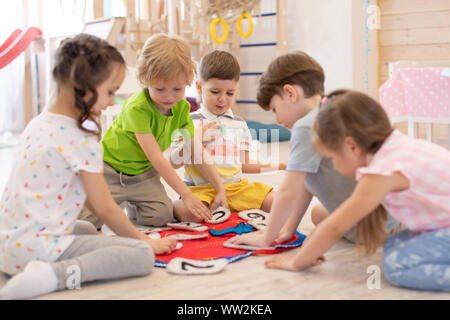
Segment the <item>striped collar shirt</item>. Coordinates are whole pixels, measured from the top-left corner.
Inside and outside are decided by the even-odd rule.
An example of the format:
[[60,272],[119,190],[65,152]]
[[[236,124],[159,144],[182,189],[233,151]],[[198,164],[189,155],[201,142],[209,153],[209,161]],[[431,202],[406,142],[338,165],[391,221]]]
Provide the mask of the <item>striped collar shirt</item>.
[[[203,106],[191,115],[196,130],[201,125],[201,121],[205,125],[211,122],[215,122],[221,127],[210,132],[215,135],[215,139],[210,141],[204,141],[203,145],[211,156],[222,179],[223,183],[234,183],[242,181],[242,174],[241,151],[249,151],[252,137],[245,120],[238,116],[234,115],[230,108],[225,114],[219,115],[212,114],[207,108]],[[185,165],[185,182],[189,185],[209,185],[195,165]]]

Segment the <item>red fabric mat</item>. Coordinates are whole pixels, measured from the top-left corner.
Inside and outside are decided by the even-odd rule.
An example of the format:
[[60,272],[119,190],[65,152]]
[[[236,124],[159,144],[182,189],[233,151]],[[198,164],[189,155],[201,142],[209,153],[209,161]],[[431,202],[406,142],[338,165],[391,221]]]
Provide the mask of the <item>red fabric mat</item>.
[[181,249],[173,251],[170,255],[156,255],[155,260],[155,266],[164,267],[171,260],[176,257],[198,260],[207,260],[223,258],[227,258],[232,262],[253,254],[272,254],[281,252],[292,248],[292,247],[299,246],[304,239],[301,234],[295,234],[291,240],[282,245],[291,244],[294,246],[284,248],[280,248],[273,250],[261,250],[253,251],[238,249],[224,247],[223,243],[237,234],[231,233],[220,236],[214,236],[209,233],[209,229],[222,230],[234,227],[242,222],[246,223],[246,221],[240,218],[237,213],[231,213],[230,218],[225,222],[218,224],[211,224],[203,222],[201,223],[208,227],[208,231],[202,232],[194,232],[174,229],[161,231],[161,237],[166,237],[171,235],[180,233],[187,234],[195,234],[208,233],[208,237],[201,239],[187,240],[179,241],[184,245]]

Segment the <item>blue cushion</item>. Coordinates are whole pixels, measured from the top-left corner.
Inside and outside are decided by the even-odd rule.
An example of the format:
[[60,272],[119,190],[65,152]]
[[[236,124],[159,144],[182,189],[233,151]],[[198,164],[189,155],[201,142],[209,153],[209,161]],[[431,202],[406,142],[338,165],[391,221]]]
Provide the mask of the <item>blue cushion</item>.
[[[276,124],[265,124],[253,121],[247,121],[248,128],[249,128],[253,139],[259,140],[260,142],[266,142],[289,141],[291,137],[291,133],[289,129]],[[271,140],[276,138],[276,134],[272,139],[272,130],[278,130],[278,140]],[[265,129],[267,130],[260,130]]]

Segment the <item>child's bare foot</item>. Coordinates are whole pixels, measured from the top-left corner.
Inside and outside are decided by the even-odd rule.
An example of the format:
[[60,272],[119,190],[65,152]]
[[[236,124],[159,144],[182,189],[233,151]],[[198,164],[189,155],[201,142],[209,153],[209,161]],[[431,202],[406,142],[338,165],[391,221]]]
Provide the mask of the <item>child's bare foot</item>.
[[167,237],[159,239],[148,239],[146,240],[149,245],[153,248],[155,254],[157,255],[164,254],[168,254],[172,252],[175,248],[177,244],[177,240],[173,238]]

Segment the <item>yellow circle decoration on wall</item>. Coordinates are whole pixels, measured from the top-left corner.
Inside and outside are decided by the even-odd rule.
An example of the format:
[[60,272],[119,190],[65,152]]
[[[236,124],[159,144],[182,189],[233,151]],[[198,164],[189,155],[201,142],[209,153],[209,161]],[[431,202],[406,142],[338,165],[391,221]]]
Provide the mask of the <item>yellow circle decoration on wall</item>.
[[[213,40],[218,43],[222,43],[227,39],[228,35],[228,27],[226,22],[224,19],[217,17],[211,22],[210,29],[210,34]],[[222,36],[219,40],[219,37],[218,39],[215,33],[215,28],[217,24],[219,22],[223,25],[224,31]]]
[[[249,37],[252,34],[253,30],[253,22],[250,14],[246,13],[244,13],[238,18],[237,23],[237,25],[238,31],[241,36],[245,38]],[[248,20],[249,24],[249,29],[247,33],[245,34],[243,33],[242,28],[242,22],[243,18],[245,18]]]

